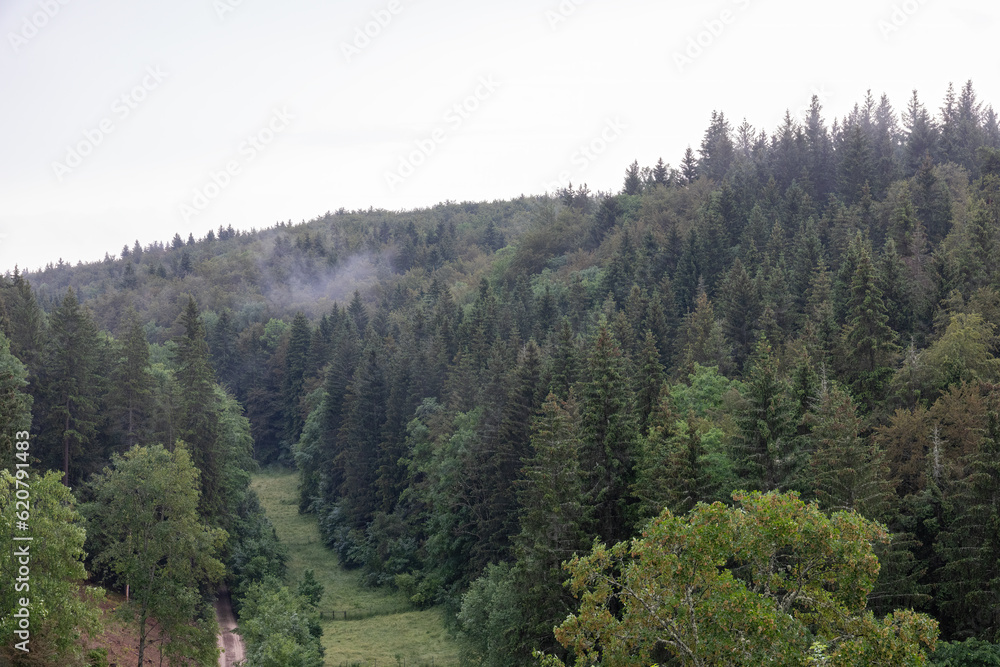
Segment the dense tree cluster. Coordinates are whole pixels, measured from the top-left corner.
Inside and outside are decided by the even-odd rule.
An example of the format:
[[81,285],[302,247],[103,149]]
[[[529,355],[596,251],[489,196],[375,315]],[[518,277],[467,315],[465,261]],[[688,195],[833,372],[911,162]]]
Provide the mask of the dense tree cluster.
[[[710,502],[732,503],[732,491],[796,492],[828,513],[850,511],[883,525],[892,538],[876,546],[881,569],[866,598],[877,617],[912,608],[938,618],[944,640],[1000,641],[997,448],[1000,441],[1000,273],[1000,127],[970,84],[949,91],[936,114],[914,93],[902,113],[871,95],[829,125],[816,98],[801,120],[790,115],[770,134],[715,112],[698,150],[688,149],[678,167],[629,165],[620,193],[591,193],[585,185],[507,202],[446,204],[415,212],[345,211],[247,234],[221,228],[200,239],[124,248],[119,259],[5,277],[0,284],[0,324],[10,343],[12,376],[0,388],[26,395],[21,403],[0,396],[4,411],[33,410],[40,460],[76,486],[134,444],[185,441],[201,479],[200,514],[208,525],[246,536],[228,555],[233,571],[264,577],[251,553],[267,532],[236,525],[259,510],[244,492],[250,439],[257,462],[295,464],[301,472],[300,510],[314,514],[330,547],[371,584],[399,587],[418,605],[446,604],[467,642],[470,661],[526,665],[534,648],[570,657],[551,631],[580,605],[566,587],[562,562],[600,542],[611,544],[632,538],[665,508],[678,517]],[[289,609],[300,603],[284,590],[245,588],[255,601],[273,598]]]

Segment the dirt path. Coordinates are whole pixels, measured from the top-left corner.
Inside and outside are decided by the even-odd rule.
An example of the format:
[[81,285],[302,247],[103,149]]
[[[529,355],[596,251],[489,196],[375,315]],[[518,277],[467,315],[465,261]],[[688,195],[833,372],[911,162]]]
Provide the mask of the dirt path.
[[230,667],[245,659],[244,648],[242,639],[239,635],[232,632],[237,626],[235,617],[232,609],[230,596],[227,588],[223,586],[220,590],[215,605],[216,618],[220,628],[220,633],[218,639],[218,645],[222,650],[219,660],[219,667]]

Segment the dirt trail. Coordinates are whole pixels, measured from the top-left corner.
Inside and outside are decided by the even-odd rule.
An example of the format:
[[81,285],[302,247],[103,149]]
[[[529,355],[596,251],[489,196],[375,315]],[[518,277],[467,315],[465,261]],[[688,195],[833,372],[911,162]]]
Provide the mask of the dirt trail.
[[243,640],[239,635],[232,632],[237,626],[231,603],[230,595],[228,590],[224,585],[219,591],[215,607],[216,616],[220,629],[220,633],[218,637],[218,645],[222,650],[219,660],[219,667],[230,667],[245,659]]

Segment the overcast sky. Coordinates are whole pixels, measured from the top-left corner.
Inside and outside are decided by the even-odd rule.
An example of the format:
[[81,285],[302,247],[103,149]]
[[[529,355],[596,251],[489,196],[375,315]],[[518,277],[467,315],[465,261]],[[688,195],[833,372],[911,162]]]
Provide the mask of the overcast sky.
[[220,225],[246,229],[311,218],[341,207],[407,209],[445,201],[503,199],[553,190],[560,182],[587,183],[591,190],[618,190],[629,162],[651,165],[660,157],[676,167],[687,144],[697,148],[714,108],[771,132],[788,108],[797,116],[817,93],[828,122],[847,113],[869,88],[903,110],[913,88],[936,113],[949,84],[973,80],[980,98],[1000,108],[1000,56],[995,47],[1000,9],[987,0],[844,0],[833,2],[778,0],[495,0],[169,0],[0,0],[0,272],[58,261],[94,261],[134,243],[202,235]]

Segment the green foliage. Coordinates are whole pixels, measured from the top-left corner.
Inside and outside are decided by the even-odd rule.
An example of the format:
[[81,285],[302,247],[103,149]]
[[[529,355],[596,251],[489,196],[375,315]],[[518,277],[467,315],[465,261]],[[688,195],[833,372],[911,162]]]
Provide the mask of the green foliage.
[[306,569],[300,582],[298,588],[298,595],[304,599],[311,607],[317,608],[323,596],[324,591],[324,587],[316,580],[314,571],[310,569]]
[[576,664],[639,665],[672,659],[683,665],[733,664],[738,665],[778,664],[799,666],[811,648],[821,650],[826,665],[926,665],[926,651],[933,649],[937,634],[936,622],[925,616],[903,611],[880,620],[864,609],[866,596],[874,584],[879,569],[871,544],[886,537],[885,529],[852,513],[823,514],[817,506],[805,504],[792,494],[735,493],[736,509],[719,504],[697,506],[686,518],[665,512],[647,526],[641,537],[609,547],[599,543],[591,554],[568,562],[573,591],[581,597],[581,608],[556,629],[557,638],[576,653]]
[[[69,664],[82,653],[81,635],[98,633],[100,613],[96,603],[103,597],[103,591],[81,585],[88,578],[84,566],[84,543],[86,533],[73,496],[60,481],[61,475],[53,470],[41,476],[30,476],[21,468],[15,475],[0,469],[0,540],[7,546],[0,551],[0,574],[7,583],[0,592],[0,659],[9,659],[19,654],[14,645],[28,639],[29,650],[44,664]],[[18,636],[21,599],[29,599],[28,618],[30,637]],[[18,569],[25,563],[20,551],[27,546],[30,575],[25,577]],[[26,517],[30,528],[28,533],[16,529],[16,523]],[[29,492],[27,501],[22,500],[17,490]],[[31,541],[15,541],[15,537],[31,536]]]
[[20,431],[29,432],[31,424],[31,408],[33,401],[31,396],[25,393],[28,384],[26,367],[10,352],[10,344],[6,336],[0,331],[0,470],[14,470],[16,434]]
[[938,642],[930,662],[931,667],[1000,667],[1000,645],[990,643],[973,638],[969,638],[962,642]]
[[[217,626],[199,592],[200,585],[220,581],[225,571],[223,564],[213,556],[227,539],[227,532],[203,525],[198,514],[198,474],[184,445],[180,443],[172,453],[161,446],[133,447],[123,456],[113,456],[111,466],[93,480],[95,500],[85,508],[95,543],[100,547],[95,562],[107,568],[115,584],[131,589],[130,603],[122,607],[124,614],[137,624],[140,664],[148,642],[160,642],[166,655],[192,658],[201,662],[216,655],[215,638]],[[149,617],[157,618],[156,635],[146,622]]]
[[238,630],[246,643],[246,667],[323,667],[323,649],[320,642],[322,633],[314,607],[306,597],[295,593],[271,578],[251,585],[243,604]]

